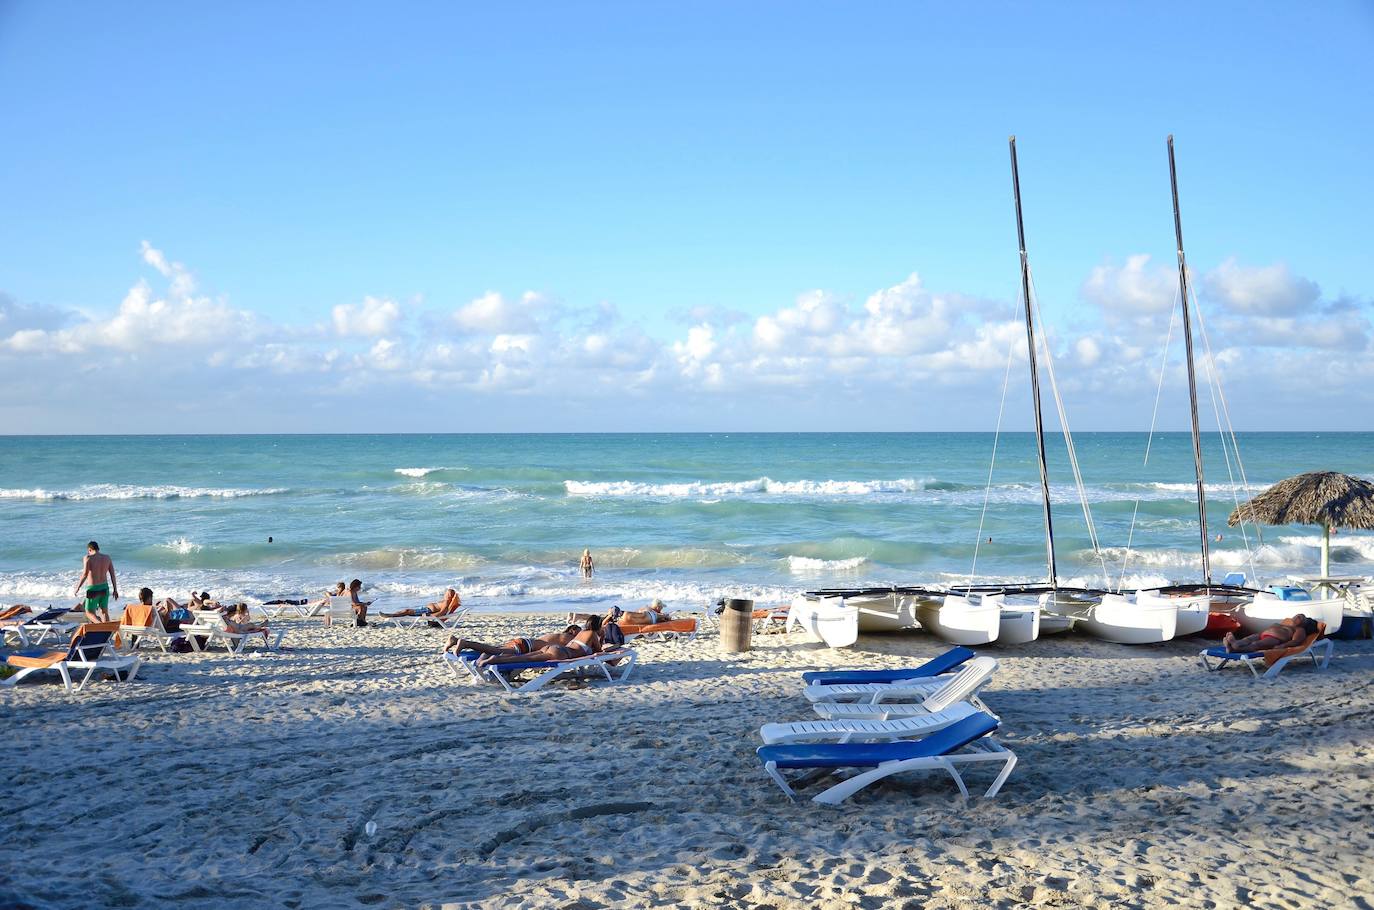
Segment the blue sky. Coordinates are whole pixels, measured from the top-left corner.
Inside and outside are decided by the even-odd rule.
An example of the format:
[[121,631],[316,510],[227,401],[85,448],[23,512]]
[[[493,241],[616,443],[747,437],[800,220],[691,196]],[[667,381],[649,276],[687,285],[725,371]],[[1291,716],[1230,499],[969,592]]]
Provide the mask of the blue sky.
[[1005,137],[1018,134],[1030,253],[1075,427],[1117,429],[1147,427],[1167,318],[1173,255],[1164,136],[1177,134],[1185,237],[1238,425],[1251,428],[1371,426],[1371,176],[1374,7],[1367,3],[1277,4],[303,4],[13,3],[0,4],[0,105],[9,128],[0,153],[0,367],[14,377],[0,393],[0,417],[9,431],[60,431],[92,378],[127,402],[126,430],[990,429],[1017,304],[1017,267]]

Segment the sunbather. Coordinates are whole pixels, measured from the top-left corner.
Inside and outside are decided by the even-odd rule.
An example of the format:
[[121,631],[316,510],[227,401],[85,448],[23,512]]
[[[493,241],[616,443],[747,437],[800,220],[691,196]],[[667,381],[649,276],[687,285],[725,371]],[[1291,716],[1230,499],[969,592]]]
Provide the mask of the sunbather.
[[360,580],[355,578],[350,582],[348,590],[355,619],[355,625],[361,627],[367,626],[367,610],[373,601],[363,601],[358,597],[363,584]]
[[565,644],[561,645],[552,644],[524,653],[497,655],[487,654],[478,660],[478,667],[496,664],[566,660],[590,656],[600,651],[603,645],[600,633],[602,623],[600,617],[594,615],[588,619],[584,628]]
[[438,602],[431,603],[425,607],[402,610],[388,613],[384,612],[379,615],[390,618],[413,616],[425,616],[440,617],[447,616],[461,608],[461,597],[455,589],[449,588],[442,599]]
[[253,620],[245,603],[238,603],[226,611],[224,618],[225,629],[230,632],[239,634],[262,633],[266,642],[268,638],[269,629],[266,622],[258,623]]
[[639,626],[652,625],[670,621],[672,618],[663,602],[656,597],[644,611],[625,611],[616,621],[623,625]]
[[1317,621],[1306,617],[1301,613],[1277,623],[1272,624],[1260,632],[1237,640],[1233,633],[1227,633],[1223,640],[1224,647],[1231,653],[1249,653],[1296,646],[1300,644],[1310,635],[1317,631]]
[[444,650],[448,652],[475,651],[485,655],[505,656],[510,655],[523,655],[538,651],[550,646],[565,646],[575,638],[582,630],[579,625],[574,624],[566,627],[562,632],[550,633],[535,638],[525,637],[517,637],[498,645],[491,645],[451,635]]

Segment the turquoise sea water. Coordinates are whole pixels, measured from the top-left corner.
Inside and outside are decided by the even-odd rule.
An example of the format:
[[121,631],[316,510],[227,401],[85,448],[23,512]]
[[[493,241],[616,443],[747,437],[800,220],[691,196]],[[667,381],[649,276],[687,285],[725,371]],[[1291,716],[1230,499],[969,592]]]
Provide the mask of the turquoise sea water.
[[[116,560],[126,597],[147,584],[160,596],[204,588],[223,598],[259,599],[318,591],[332,581],[358,577],[390,604],[407,605],[433,599],[446,585],[457,584],[472,607],[495,610],[550,609],[662,597],[672,606],[699,606],[727,592],[772,601],[809,587],[969,579],[978,540],[978,579],[1043,579],[1044,541],[1032,434],[1003,434],[989,489],[993,434],[923,434],[820,434],[0,437],[0,601],[60,602],[70,598],[86,540],[94,537]],[[1086,433],[1076,437],[1083,478],[1111,581],[1130,585],[1199,579],[1191,444],[1186,434],[1157,434],[1148,466],[1144,466],[1145,433]],[[1317,569],[1318,528],[1263,528],[1263,545],[1224,525],[1226,516],[1245,495],[1214,434],[1207,442],[1208,485],[1216,577],[1235,569],[1270,577]],[[1241,454],[1254,493],[1290,474],[1326,468],[1374,477],[1374,433],[1263,433],[1240,435]],[[1050,443],[1060,581],[1102,585],[1105,571],[1091,546],[1061,439]],[[1334,540],[1339,569],[1374,573],[1374,535],[1341,532]],[[599,569],[590,583],[579,579],[576,566],[582,547],[591,547]],[[1123,574],[1128,535],[1135,546]]]

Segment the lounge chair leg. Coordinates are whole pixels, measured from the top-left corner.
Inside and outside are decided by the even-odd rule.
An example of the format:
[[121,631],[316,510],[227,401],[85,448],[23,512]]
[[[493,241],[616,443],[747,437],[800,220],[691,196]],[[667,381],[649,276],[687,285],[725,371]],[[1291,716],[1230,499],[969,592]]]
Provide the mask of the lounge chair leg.
[[782,790],[789,800],[795,801],[796,797],[795,793],[778,770],[776,762],[770,761],[765,764],[765,771]]
[[985,798],[994,798],[1010,775],[1017,762],[1017,756],[1008,751],[1005,763],[1001,771],[997,776],[993,783],[984,794]]

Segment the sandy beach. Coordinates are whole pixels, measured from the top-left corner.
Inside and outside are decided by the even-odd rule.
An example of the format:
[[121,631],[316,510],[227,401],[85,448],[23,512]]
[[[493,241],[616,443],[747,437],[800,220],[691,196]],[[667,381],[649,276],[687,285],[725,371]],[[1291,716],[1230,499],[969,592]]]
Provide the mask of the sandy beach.
[[[0,904],[18,907],[862,907],[1373,907],[1374,730],[1370,702],[1374,642],[1339,642],[1329,671],[1294,665],[1275,686],[1256,683],[1242,670],[1208,675],[1196,663],[1197,640],[1128,649],[1078,636],[1045,639],[1004,653],[984,700],[1004,718],[1000,738],[1021,760],[1000,796],[963,805],[947,777],[910,775],[870,789],[838,809],[787,801],[762,772],[754,755],[761,723],[808,718],[798,674],[813,667],[898,667],[940,652],[944,644],[926,634],[864,636],[854,650],[832,651],[799,637],[758,636],[750,653],[723,658],[713,631],[694,641],[640,644],[640,663],[627,683],[557,683],[537,695],[507,696],[455,680],[438,659],[442,633],[383,625],[357,630],[286,620],[288,650],[236,659],[221,655],[153,655],[133,684],[98,683],[73,696],[48,681],[3,690],[8,842]],[[550,625],[548,616],[478,615],[465,620],[465,634],[490,641]]]

